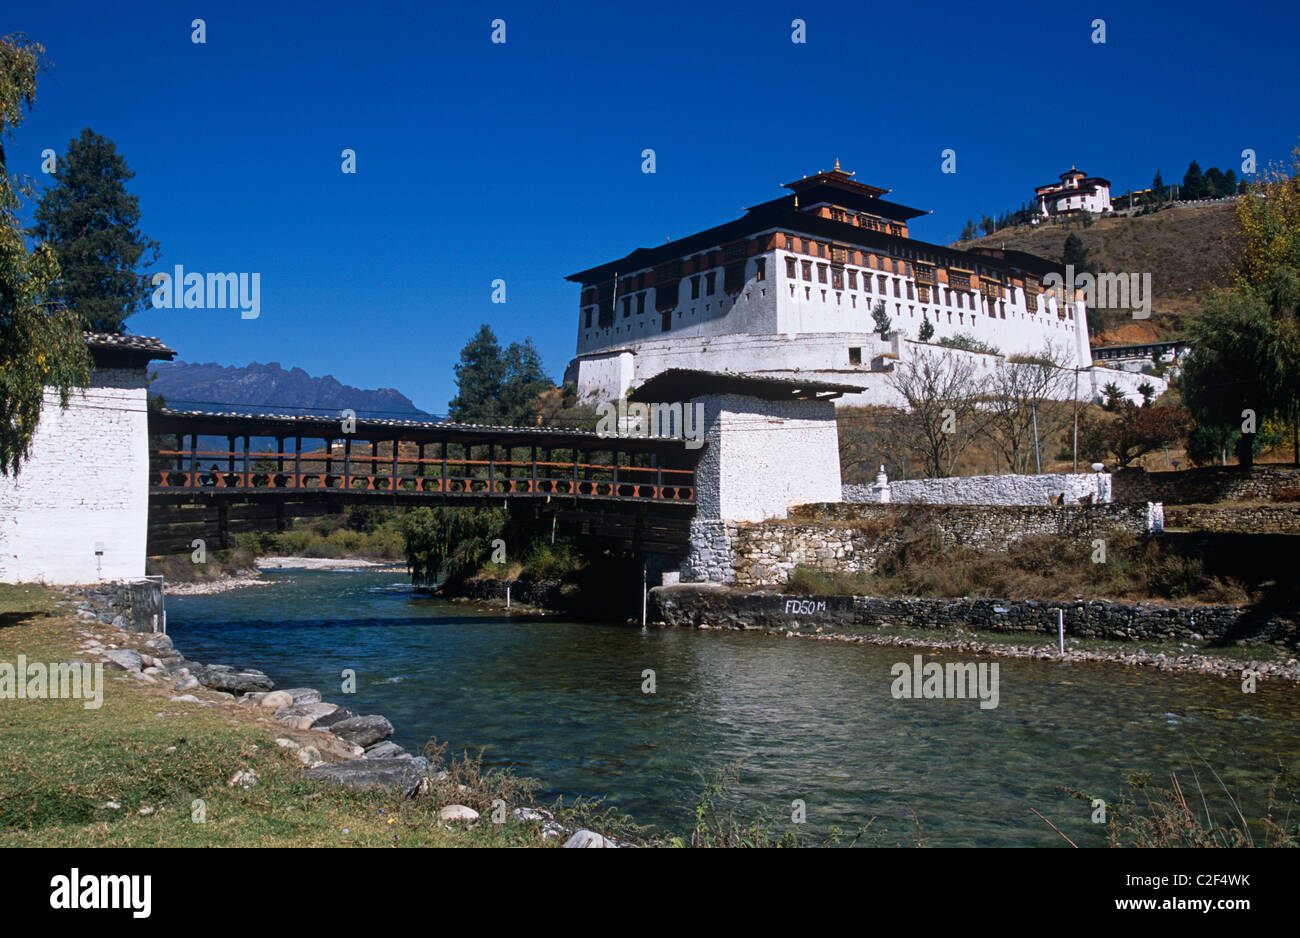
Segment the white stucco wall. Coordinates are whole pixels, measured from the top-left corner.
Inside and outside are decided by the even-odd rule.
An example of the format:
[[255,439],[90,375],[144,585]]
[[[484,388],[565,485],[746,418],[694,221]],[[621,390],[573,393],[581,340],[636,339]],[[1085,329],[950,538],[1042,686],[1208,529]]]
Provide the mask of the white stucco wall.
[[704,395],[694,399],[705,404],[705,446],[696,469],[697,520],[756,521],[785,516],[790,506],[822,501],[837,502],[841,497],[838,437],[832,401],[766,401],[742,395]]
[[[30,455],[17,476],[0,476],[0,582],[42,582],[52,584],[85,584],[144,576],[148,501],[148,452],[145,373],[143,369],[96,369],[87,390],[72,393],[67,410],[60,409],[57,393],[48,388]],[[96,558],[96,544],[102,544],[103,558]]]
[[[1080,498],[1089,497],[1096,504],[1111,502],[1112,478],[1109,473],[1078,473],[1074,474],[1009,475],[994,475],[888,481],[890,503],[921,503],[926,504],[1046,506],[1051,498],[1064,494],[1066,505],[1080,504]],[[877,502],[878,498],[869,485],[844,485],[843,502]]]

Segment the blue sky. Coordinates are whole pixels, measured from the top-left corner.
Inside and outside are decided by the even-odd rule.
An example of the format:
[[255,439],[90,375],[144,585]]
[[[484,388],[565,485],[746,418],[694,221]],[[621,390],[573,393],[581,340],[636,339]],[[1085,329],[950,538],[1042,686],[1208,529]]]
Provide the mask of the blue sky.
[[[1071,164],[1111,179],[1117,189],[1146,187],[1157,167],[1172,182],[1191,159],[1240,171],[1241,150],[1253,147],[1262,164],[1287,157],[1300,134],[1293,55],[1300,7],[1290,2],[1236,6],[1195,2],[839,4],[788,2],[612,4],[189,3],[49,3],[9,8],[2,32],[22,31],[46,46],[53,68],[39,83],[37,105],[7,148],[10,170],[38,176],[42,149],[60,152],[85,125],[115,141],[135,171],[144,231],[162,243],[160,270],[261,273],[261,315],[244,321],[237,310],[149,310],[128,320],[130,332],[160,336],[186,360],[232,364],[275,361],[362,387],[394,386],[430,412],[445,413],[459,350],[481,322],[490,323],[504,343],[531,335],[556,380],[574,351],[578,292],[563,276],[736,217],[744,207],[784,194],[778,184],[831,167],[836,157],[862,181],[892,189],[891,198],[935,213],[913,223],[914,237],[947,243],[968,219],[1017,207]],[[939,172],[944,148],[957,151],[957,174]],[[343,148],[356,150],[357,174],[341,173]],[[489,42],[495,17],[506,20],[506,44]],[[190,21],[205,18],[206,44],[192,43]],[[793,19],[806,20],[806,44],[791,43]],[[656,150],[657,173],[640,171],[644,148]],[[507,281],[506,304],[490,302],[495,278]],[[1106,44],[1090,41],[1095,18],[1106,20]]]

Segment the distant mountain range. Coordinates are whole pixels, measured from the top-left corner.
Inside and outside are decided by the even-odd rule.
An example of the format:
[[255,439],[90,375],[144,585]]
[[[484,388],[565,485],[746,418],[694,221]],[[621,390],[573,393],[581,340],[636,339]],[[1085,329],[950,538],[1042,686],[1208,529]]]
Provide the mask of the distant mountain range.
[[159,377],[150,384],[150,394],[162,395],[171,409],[211,411],[232,410],[260,413],[324,414],[335,415],[348,408],[361,417],[397,419],[421,419],[431,415],[416,407],[408,397],[391,388],[365,390],[342,384],[332,376],[312,377],[301,368],[283,369],[279,363],[253,363],[245,367],[223,366],[213,363],[161,362],[152,367]]

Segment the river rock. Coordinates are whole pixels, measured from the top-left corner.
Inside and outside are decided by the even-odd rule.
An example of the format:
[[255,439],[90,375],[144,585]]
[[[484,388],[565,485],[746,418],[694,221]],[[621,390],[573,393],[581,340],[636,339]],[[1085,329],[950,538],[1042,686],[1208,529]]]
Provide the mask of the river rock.
[[365,749],[363,758],[367,759],[382,758],[395,758],[407,754],[406,750],[390,740],[384,740],[383,742],[377,743]]
[[438,811],[438,823],[472,822],[478,820],[480,816],[478,812],[464,805],[454,804],[445,806]]
[[382,715],[369,715],[367,716],[357,716],[342,720],[329,726],[329,730],[347,741],[363,747],[369,746],[391,736],[393,729],[392,724]]
[[171,654],[173,651],[173,643],[171,639],[168,635],[159,633],[152,636],[145,642],[145,647],[149,648],[161,657]]
[[613,848],[617,846],[613,841],[595,832],[580,828],[563,846],[567,848]]
[[201,684],[212,689],[237,694],[243,694],[255,691],[271,691],[274,687],[274,683],[262,673],[250,670],[237,672],[227,666],[208,665],[197,669],[194,674]]
[[356,759],[349,761],[322,765],[309,769],[304,773],[307,777],[355,788],[372,788],[398,792],[408,797],[417,790],[427,768],[427,760],[417,757],[404,757],[387,759]]
[[261,707],[277,711],[293,706],[293,700],[292,695],[284,691],[272,691],[261,696],[258,702]]
[[284,725],[299,729],[309,729],[319,719],[330,714],[334,710],[336,705],[325,703],[315,703],[302,706],[279,709],[275,714],[275,719]]
[[359,716],[354,710],[344,706],[340,706],[331,713],[319,719],[311,725],[311,729],[327,729],[336,723]]
[[288,706],[300,707],[321,702],[321,696],[320,692],[312,688],[293,688],[281,691],[290,695],[293,702]]
[[139,653],[130,649],[116,649],[103,652],[108,667],[112,670],[120,670],[138,672],[142,669],[142,659]]
[[200,682],[195,678],[191,676],[186,676],[174,685],[174,689],[178,691],[187,691],[196,689],[201,686]]

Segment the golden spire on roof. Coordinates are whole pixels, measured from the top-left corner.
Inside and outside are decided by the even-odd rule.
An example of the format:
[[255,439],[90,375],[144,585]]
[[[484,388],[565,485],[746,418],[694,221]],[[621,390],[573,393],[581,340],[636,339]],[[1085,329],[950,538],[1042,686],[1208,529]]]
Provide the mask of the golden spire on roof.
[[836,157],[834,167],[834,171],[841,171],[840,163],[838,157]]

